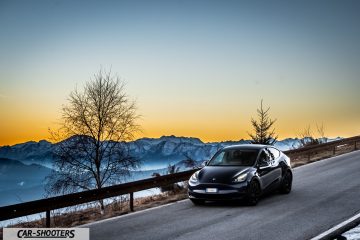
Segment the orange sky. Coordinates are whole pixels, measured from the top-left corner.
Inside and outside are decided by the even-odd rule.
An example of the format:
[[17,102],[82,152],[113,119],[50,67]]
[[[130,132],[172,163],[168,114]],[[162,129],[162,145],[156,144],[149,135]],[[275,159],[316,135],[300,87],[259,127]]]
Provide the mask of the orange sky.
[[[238,140],[244,138],[248,138],[247,132],[251,131],[250,118],[256,114],[257,103],[249,103],[249,108],[242,107],[237,109],[233,106],[226,108],[219,106],[213,110],[212,106],[196,106],[188,107],[180,112],[181,106],[171,107],[173,106],[165,104],[158,106],[153,106],[153,111],[144,111],[145,105],[138,101],[139,111],[143,115],[139,122],[144,130],[136,136],[138,137],[159,137],[163,135],[169,135],[197,137],[206,142],[232,140]],[[57,120],[60,119],[60,106],[53,106],[49,105],[49,109],[46,109],[47,104],[45,100],[43,104],[37,103],[28,105],[25,102],[17,104],[7,99],[2,99],[0,105],[2,112],[8,113],[1,116],[1,130],[0,145],[10,145],[32,140],[37,141],[43,139],[49,140],[48,128],[57,129]],[[275,127],[280,139],[291,137],[296,137],[300,131],[310,124],[315,131],[316,123],[320,124],[324,123],[326,135],[332,137],[341,136],[346,137],[360,134],[360,128],[355,113],[346,113],[337,117],[335,113],[320,111],[311,111],[298,108],[295,113],[289,114],[292,107],[290,109],[283,105],[279,105],[272,103],[270,115],[277,120]],[[45,110],[50,110],[50,113],[46,114]]]

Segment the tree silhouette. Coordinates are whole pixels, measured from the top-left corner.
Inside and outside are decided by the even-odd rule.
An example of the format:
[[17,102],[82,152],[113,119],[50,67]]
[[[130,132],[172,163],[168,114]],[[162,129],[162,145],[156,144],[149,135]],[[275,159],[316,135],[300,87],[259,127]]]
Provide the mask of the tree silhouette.
[[325,128],[323,124],[319,125],[316,122],[316,127],[318,138],[315,137],[315,135],[312,130],[310,125],[309,125],[301,131],[298,135],[300,139],[300,143],[299,147],[302,147],[316,145],[321,144],[327,142],[327,139],[325,135]]
[[[112,76],[111,72],[105,73],[101,71],[94,75],[94,79],[86,83],[83,91],[76,90],[71,93],[68,100],[68,104],[63,107],[62,114],[61,128],[55,132],[50,132],[54,141],[58,142],[54,154],[55,161],[54,166],[54,170],[51,175],[46,178],[46,192],[50,195],[54,195],[65,194],[84,190],[97,189],[121,182],[125,177],[129,175],[130,170],[138,167],[139,161],[130,156],[127,146],[124,142],[133,138],[133,135],[139,128],[136,122],[137,118],[135,102],[130,100],[124,90],[124,83],[116,76]],[[104,207],[103,201],[99,201],[103,213]]]
[[271,145],[275,144],[276,141],[278,136],[275,135],[275,129],[271,129],[276,120],[277,119],[273,120],[269,117],[269,113],[270,107],[266,109],[263,108],[263,100],[261,100],[261,102],[260,109],[257,109],[258,120],[256,120],[252,118],[251,121],[253,127],[255,132],[254,134],[248,133],[251,138],[251,143],[256,144],[260,144]]

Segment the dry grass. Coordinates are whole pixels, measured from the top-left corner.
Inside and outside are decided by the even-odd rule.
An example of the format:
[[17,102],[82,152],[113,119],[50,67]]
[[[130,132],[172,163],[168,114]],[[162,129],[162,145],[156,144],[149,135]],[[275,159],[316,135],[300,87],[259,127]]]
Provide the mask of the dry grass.
[[[52,210],[51,227],[73,227],[96,221],[126,214],[130,213],[129,202],[128,198],[115,199],[109,204],[105,206],[105,213],[101,215],[99,208],[96,204],[92,203],[89,207],[83,210],[74,210],[61,214]],[[151,208],[169,203],[178,201],[187,198],[187,189],[186,187],[176,192],[168,192],[146,197],[143,197],[134,199],[134,211],[137,211],[145,209]],[[34,221],[19,222],[6,227],[33,228],[45,227],[45,218],[41,218],[41,219]],[[0,239],[2,239],[2,229],[0,229]]]
[[[63,214],[52,211],[51,226],[54,227],[72,227],[108,218],[122,215],[130,213],[128,197],[124,197],[115,198],[110,204],[106,205],[105,213],[101,214],[95,203],[89,204],[87,208],[82,210],[73,210],[70,212]],[[168,192],[156,195],[134,199],[134,210],[137,211],[154,207],[188,198],[186,184],[184,188],[176,192]],[[346,144],[341,146],[336,147],[335,155],[333,153],[333,148],[329,148],[312,152],[310,156],[306,153],[294,155],[290,155],[293,167],[299,166],[313,162],[333,156],[344,154],[355,150],[353,145]],[[35,221],[19,222],[6,227],[45,227],[45,219],[43,218]],[[2,239],[2,229],[0,229],[0,239]]]

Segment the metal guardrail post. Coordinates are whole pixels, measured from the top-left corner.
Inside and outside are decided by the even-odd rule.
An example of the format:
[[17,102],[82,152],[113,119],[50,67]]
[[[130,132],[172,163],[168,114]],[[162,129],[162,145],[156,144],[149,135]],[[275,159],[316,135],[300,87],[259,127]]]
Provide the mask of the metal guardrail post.
[[46,228],[50,228],[50,219],[51,221],[50,216],[50,210],[47,210],[46,213]]
[[130,211],[133,212],[134,211],[133,200],[134,202],[133,192],[131,192],[130,195]]

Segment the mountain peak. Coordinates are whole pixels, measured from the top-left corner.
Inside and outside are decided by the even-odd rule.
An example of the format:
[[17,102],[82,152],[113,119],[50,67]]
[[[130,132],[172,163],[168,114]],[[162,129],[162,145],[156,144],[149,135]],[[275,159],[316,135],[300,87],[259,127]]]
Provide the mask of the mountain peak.
[[162,136],[158,139],[164,141],[170,141],[182,143],[183,142],[191,142],[197,144],[203,144],[203,142],[198,138],[193,137],[189,137],[179,136],[172,135],[168,136]]

